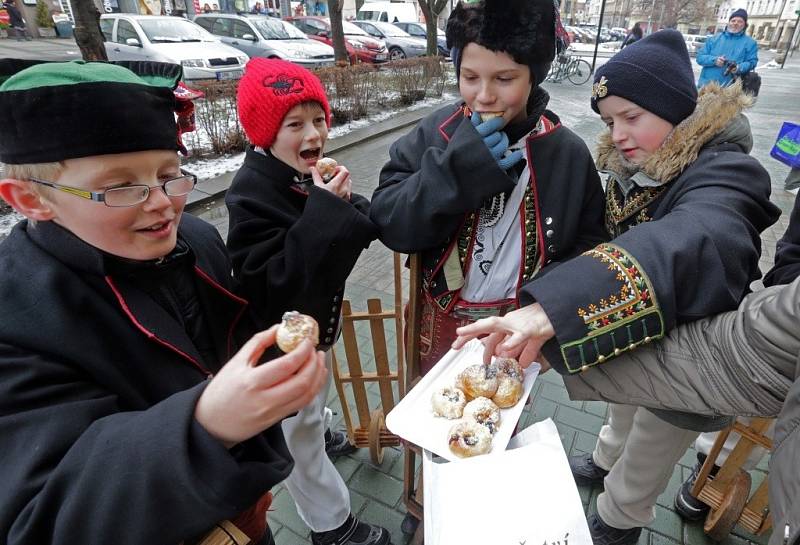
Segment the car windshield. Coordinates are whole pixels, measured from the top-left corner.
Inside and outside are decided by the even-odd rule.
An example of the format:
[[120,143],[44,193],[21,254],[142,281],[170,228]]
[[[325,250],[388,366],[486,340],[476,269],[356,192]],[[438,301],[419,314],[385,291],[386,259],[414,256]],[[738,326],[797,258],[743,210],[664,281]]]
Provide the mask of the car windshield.
[[290,39],[291,37],[282,22],[276,19],[268,19],[256,19],[252,21],[263,37],[264,39],[271,40],[277,40]]
[[373,22],[372,24],[387,36],[396,37],[410,37],[410,34],[406,32],[392,24],[386,23]]
[[148,39],[153,43],[171,43],[190,42],[215,41],[214,38],[199,26],[191,22],[177,18],[163,19],[139,19],[137,20]]
[[281,21],[290,39],[307,39],[307,36],[299,29],[290,23],[286,21]]
[[344,35],[350,35],[369,36],[366,32],[357,26],[347,21],[342,21],[343,31]]

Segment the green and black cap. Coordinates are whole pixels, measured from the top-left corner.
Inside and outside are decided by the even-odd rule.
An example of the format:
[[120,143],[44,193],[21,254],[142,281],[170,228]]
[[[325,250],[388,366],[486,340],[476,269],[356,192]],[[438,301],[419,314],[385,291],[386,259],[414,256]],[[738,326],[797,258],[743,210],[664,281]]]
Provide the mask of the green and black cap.
[[49,62],[0,59],[0,109],[4,118],[0,126],[0,162],[8,164],[26,164],[59,161],[72,158],[159,149],[181,150],[175,116],[176,98],[173,92],[183,74],[179,65],[146,61],[118,62]]

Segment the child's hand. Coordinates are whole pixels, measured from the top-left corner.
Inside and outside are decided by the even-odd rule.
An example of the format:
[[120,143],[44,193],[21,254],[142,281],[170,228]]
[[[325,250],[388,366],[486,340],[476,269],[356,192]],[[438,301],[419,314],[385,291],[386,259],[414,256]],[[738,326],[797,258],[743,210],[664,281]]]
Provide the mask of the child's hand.
[[310,403],[323,385],[327,374],[323,352],[316,352],[310,342],[306,340],[290,353],[260,365],[259,360],[266,348],[275,343],[277,325],[253,336],[210,382],[196,404],[194,415],[196,420],[210,434],[229,448],[258,434]]
[[509,140],[505,132],[499,130],[504,122],[502,117],[495,117],[482,123],[480,116],[477,112],[473,112],[471,120],[477,131],[483,138],[485,144],[494,158],[503,170],[507,170],[513,166],[523,158],[523,154],[521,150],[516,150],[505,158],[504,155],[508,149],[509,144]]
[[323,180],[316,167],[310,167],[312,178],[314,185],[331,192],[345,200],[350,201],[352,189],[352,183],[349,171],[343,165],[337,165],[334,176],[326,183]]

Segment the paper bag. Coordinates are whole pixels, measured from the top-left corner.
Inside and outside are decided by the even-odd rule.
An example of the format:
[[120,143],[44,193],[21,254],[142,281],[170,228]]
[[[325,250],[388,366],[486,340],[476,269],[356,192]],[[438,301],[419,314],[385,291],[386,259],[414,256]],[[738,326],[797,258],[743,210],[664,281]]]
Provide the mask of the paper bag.
[[444,462],[428,451],[423,452],[424,494],[424,528],[426,545],[593,545],[579,495],[555,424],[549,419],[524,429],[508,444],[519,447],[491,456],[476,457],[453,463]]

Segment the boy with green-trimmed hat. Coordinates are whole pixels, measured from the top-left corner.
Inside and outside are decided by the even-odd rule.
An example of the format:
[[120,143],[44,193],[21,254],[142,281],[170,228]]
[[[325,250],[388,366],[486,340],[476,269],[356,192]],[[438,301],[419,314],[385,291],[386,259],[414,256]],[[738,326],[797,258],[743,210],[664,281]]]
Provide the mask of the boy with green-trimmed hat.
[[174,90],[181,76],[180,66],[160,63],[40,63],[0,59],[0,107],[8,114],[0,129],[0,159],[6,166],[0,196],[25,217],[0,246],[0,449],[5,454],[0,471],[0,539],[3,543],[100,544],[202,543],[213,535],[235,540],[228,543],[273,543],[266,521],[271,487],[289,475],[293,464],[277,422],[307,404],[320,388],[326,372],[321,357],[307,341],[291,353],[259,366],[261,355],[275,340],[275,328],[256,334],[246,301],[236,295],[224,244],[213,227],[182,212],[196,179],[181,172],[177,152],[181,147],[176,112],[185,119],[192,109]]

